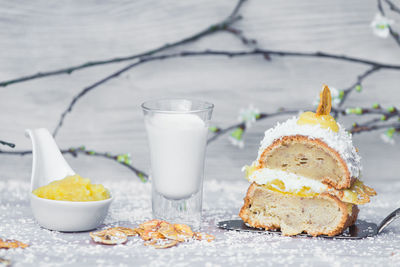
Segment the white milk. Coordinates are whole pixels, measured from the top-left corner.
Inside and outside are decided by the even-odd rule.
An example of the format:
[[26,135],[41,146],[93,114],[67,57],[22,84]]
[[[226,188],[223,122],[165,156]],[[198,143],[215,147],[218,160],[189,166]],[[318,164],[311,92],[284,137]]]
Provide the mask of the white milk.
[[204,121],[199,116],[192,114],[180,114],[156,113],[144,118],[149,142],[152,173],[152,182],[157,192],[170,199],[179,199],[186,198],[197,192],[200,188],[202,182],[204,167],[204,161],[207,138],[208,128]]

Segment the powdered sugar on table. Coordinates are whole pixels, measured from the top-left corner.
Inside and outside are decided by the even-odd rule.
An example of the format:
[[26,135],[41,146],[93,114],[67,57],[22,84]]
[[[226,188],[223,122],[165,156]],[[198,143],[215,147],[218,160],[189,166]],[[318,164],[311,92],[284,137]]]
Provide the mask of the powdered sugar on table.
[[[204,222],[202,231],[216,235],[216,240],[212,242],[202,241],[192,241],[169,249],[159,250],[144,246],[139,237],[131,237],[126,244],[113,246],[99,245],[91,241],[88,232],[80,233],[63,233],[42,229],[33,219],[28,202],[29,184],[21,181],[0,181],[0,237],[19,240],[31,245],[26,249],[0,250],[0,257],[10,259],[15,266],[39,265],[44,266],[59,266],[63,265],[74,266],[127,266],[131,265],[162,266],[218,266],[237,265],[246,266],[283,264],[300,266],[317,265],[397,265],[400,259],[400,223],[394,223],[380,236],[363,240],[328,240],[317,238],[294,238],[265,234],[225,231],[216,228],[216,223],[221,220],[236,219],[248,185],[248,181],[219,181],[213,180],[205,182]],[[151,218],[150,193],[151,185],[133,181],[110,182],[106,183],[116,197],[105,222],[106,226],[134,226]],[[371,184],[379,193],[378,197],[361,209],[360,219],[377,222],[400,205],[397,193],[400,189],[400,182],[393,182],[389,188],[382,183]]]

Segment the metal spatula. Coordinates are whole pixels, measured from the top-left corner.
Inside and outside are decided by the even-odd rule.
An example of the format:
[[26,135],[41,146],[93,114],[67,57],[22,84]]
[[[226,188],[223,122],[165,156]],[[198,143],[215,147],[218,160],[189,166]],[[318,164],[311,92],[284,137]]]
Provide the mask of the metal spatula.
[[[385,218],[382,221],[379,225],[361,220],[357,220],[355,224],[346,229],[342,234],[334,236],[328,236],[324,235],[318,236],[320,237],[330,239],[362,239],[368,237],[372,237],[379,234],[392,222],[400,216],[400,208],[392,212]],[[281,235],[280,231],[265,230],[261,228],[253,228],[248,226],[241,220],[229,220],[225,221],[222,221],[217,224],[219,228],[230,230],[251,232],[266,233]],[[296,236],[305,237],[313,237],[306,234],[300,234]]]

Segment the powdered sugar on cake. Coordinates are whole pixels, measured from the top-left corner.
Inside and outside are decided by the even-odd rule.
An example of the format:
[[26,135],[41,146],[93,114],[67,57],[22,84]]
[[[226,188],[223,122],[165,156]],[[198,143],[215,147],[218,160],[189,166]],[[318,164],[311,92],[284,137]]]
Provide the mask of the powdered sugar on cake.
[[347,165],[352,178],[353,177],[359,177],[362,169],[361,164],[361,159],[352,143],[352,137],[338,122],[339,132],[334,132],[328,129],[321,128],[320,125],[298,125],[297,123],[298,117],[294,117],[283,123],[278,122],[276,126],[266,131],[264,139],[262,140],[258,154],[258,159],[260,159],[262,152],[276,140],[283,138],[285,136],[292,136],[299,135],[306,136],[311,139],[319,139],[324,142],[330,147],[338,152]]

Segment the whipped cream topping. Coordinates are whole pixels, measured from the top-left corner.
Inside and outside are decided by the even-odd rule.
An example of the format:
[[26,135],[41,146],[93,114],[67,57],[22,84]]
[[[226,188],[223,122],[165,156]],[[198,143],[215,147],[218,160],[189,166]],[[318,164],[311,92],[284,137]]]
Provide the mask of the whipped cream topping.
[[310,124],[301,125],[297,124],[298,117],[294,117],[282,123],[278,122],[276,126],[266,131],[264,139],[261,142],[258,154],[258,161],[263,151],[276,140],[283,138],[285,136],[292,136],[299,135],[306,136],[311,139],[319,139],[327,144],[331,148],[337,151],[346,163],[350,173],[351,177],[359,178],[362,168],[361,163],[361,159],[352,143],[352,135],[349,133],[338,123],[339,128],[339,132],[334,132],[328,129],[321,128],[320,124],[314,125],[308,125]]
[[321,193],[328,190],[328,186],[318,181],[298,175],[284,171],[276,169],[263,168],[255,171],[248,177],[249,182],[254,182],[259,185],[263,185],[276,179],[280,180],[284,183],[286,192],[296,192],[300,190],[304,187],[309,187],[313,192],[317,193]]

